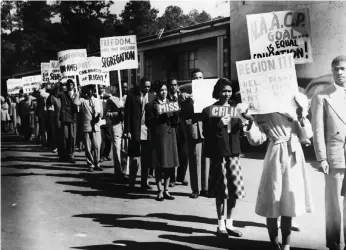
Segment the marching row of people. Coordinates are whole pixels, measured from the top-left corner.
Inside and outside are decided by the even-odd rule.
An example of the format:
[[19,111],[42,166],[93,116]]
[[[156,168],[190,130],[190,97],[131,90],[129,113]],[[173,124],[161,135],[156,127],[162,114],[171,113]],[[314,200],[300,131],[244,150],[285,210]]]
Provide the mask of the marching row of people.
[[[76,90],[72,79],[60,83],[60,91],[57,87],[48,95],[42,86],[37,106],[42,145],[48,142],[42,138],[50,126],[52,149],[57,145],[60,161],[75,162],[73,157],[76,144],[76,118],[79,122],[89,171],[102,170],[100,163],[100,156],[109,160],[110,145],[113,145],[113,159],[116,178],[127,179],[130,189],[135,186],[138,169],[141,168],[141,188],[146,190],[151,188],[148,178],[151,169],[154,169],[157,189],[156,201],[175,200],[168,190],[177,182],[188,185],[185,175],[189,167],[191,187],[191,198],[197,198],[201,195],[215,199],[218,222],[217,235],[221,237],[241,237],[242,233],[233,227],[234,210],[238,199],[244,198],[246,194],[243,179],[242,170],[239,157],[241,153],[240,137],[245,136],[251,145],[256,146],[268,141],[255,209],[256,214],[266,218],[269,236],[273,249],[290,250],[291,238],[292,218],[313,211],[309,177],[301,144],[306,142],[313,134],[309,135],[308,104],[306,95],[298,94],[294,98],[298,108],[295,113],[273,113],[252,115],[248,114],[249,104],[235,102],[233,98],[233,83],[225,78],[220,78],[214,87],[212,97],[217,100],[213,105],[224,106],[231,106],[237,109],[238,116],[213,117],[208,106],[199,114],[194,113],[192,95],[179,92],[177,79],[173,78],[166,82],[159,82],[151,92],[151,80],[143,76],[138,85],[129,91],[123,89],[124,97],[120,99],[115,90],[110,97],[99,89],[99,98],[95,97],[96,89],[91,85],[82,87],[80,92]],[[346,56],[339,56],[332,61],[332,71],[336,83],[313,97],[311,105],[314,145],[320,171],[325,174],[326,231],[327,247],[333,250],[341,249],[340,242],[341,228],[346,226],[346,201],[345,197],[346,183],[341,189],[345,168],[345,159],[346,117],[342,107],[346,107]],[[28,95],[21,104],[19,115],[22,126],[21,132],[26,140],[29,136],[29,132],[25,132],[31,123],[25,112]],[[158,106],[178,102],[179,111],[163,112]],[[203,73],[198,69],[191,72],[191,79],[203,79]],[[282,244],[279,243],[278,231],[280,226],[282,235]]]

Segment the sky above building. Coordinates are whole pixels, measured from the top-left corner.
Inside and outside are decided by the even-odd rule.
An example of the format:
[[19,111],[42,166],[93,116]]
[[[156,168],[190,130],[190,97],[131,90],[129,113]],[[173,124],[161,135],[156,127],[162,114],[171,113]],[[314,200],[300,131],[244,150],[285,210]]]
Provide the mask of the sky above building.
[[[174,5],[179,7],[183,10],[184,14],[188,14],[191,10],[196,9],[200,12],[205,11],[210,14],[212,18],[219,16],[229,16],[230,12],[230,8],[229,1],[225,0],[173,0],[175,1],[167,0],[150,0],[151,7],[159,10],[158,16],[162,16],[167,6]],[[110,9],[112,13],[116,14],[119,16],[124,9],[125,6],[128,1],[123,1],[115,0],[114,3]]]

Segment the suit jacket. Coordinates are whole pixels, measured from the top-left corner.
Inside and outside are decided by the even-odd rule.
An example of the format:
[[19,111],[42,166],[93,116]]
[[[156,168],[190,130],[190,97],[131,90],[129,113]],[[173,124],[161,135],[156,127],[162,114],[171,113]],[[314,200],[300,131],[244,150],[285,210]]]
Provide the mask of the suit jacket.
[[[131,133],[131,139],[133,140],[140,141],[141,131],[142,106],[141,98],[141,94],[139,88],[135,88],[131,94],[130,92],[126,99],[125,105],[124,120],[124,133]],[[156,97],[154,94],[149,92],[148,95],[148,103],[153,101]]]
[[182,102],[182,108],[181,117],[182,117],[186,120],[187,128],[187,134],[188,138],[196,140],[199,140],[204,139],[203,132],[203,127],[202,122],[203,118],[202,113],[194,113],[193,101],[190,97]]
[[313,96],[311,104],[312,118],[312,124],[314,136],[314,147],[317,159],[319,161],[326,159],[331,169],[341,169],[345,168],[346,148],[345,144],[346,134],[346,113],[345,109],[346,105],[345,93],[342,88],[338,88],[334,85],[331,85]]
[[[202,113],[203,117],[203,132],[205,139],[205,157],[214,158],[225,157],[229,157],[234,155],[238,155],[241,153],[240,142],[240,137],[243,133],[243,126],[242,121],[238,118],[231,118],[231,130],[228,134],[228,126],[224,125],[220,117],[210,117],[210,106],[204,109]],[[214,105],[219,105],[217,101]]]

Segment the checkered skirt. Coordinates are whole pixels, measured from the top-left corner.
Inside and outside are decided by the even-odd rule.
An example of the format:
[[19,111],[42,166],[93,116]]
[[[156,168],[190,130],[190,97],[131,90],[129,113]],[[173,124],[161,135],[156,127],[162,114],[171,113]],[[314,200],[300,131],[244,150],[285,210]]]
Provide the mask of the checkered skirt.
[[235,156],[236,157],[224,157],[217,159],[211,159],[210,165],[210,169],[208,183],[208,189],[209,197],[213,198],[217,197],[223,199],[235,198],[238,199],[244,198],[246,194],[244,188],[242,172],[240,164],[239,157]]

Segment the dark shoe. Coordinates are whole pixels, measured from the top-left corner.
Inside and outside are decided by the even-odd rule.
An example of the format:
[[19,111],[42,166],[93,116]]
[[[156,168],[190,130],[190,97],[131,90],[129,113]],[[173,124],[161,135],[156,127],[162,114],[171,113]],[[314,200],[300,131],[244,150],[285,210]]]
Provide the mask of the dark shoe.
[[77,162],[73,159],[69,159],[69,161],[67,162],[71,163],[75,163]]
[[236,237],[242,237],[242,233],[241,232],[237,230],[233,230],[229,229],[226,227],[227,232],[229,236]]
[[159,201],[163,201],[164,200],[164,196],[162,191],[158,191],[157,197],[156,200]]
[[200,192],[200,196],[207,197],[208,198],[209,197],[208,192],[209,191],[203,190]]
[[99,161],[99,163],[102,163],[104,160],[102,157]]
[[97,166],[93,169],[96,171],[103,171],[103,168],[99,166]]
[[147,184],[145,185],[141,185],[141,188],[145,190],[150,190],[153,188],[149,185]]
[[164,198],[168,200],[173,200],[176,198],[174,197],[167,192],[169,191],[165,191],[163,194]]
[[271,242],[271,250],[281,250],[281,248],[280,243],[277,243]]
[[92,166],[87,168],[89,169],[86,171],[90,172],[93,172],[94,171],[94,167]]
[[181,182],[182,185],[187,186],[188,186],[189,182],[185,180]]
[[216,233],[218,237],[227,238],[228,238],[228,234],[226,230],[220,230],[218,226],[217,231]]
[[199,197],[199,193],[195,192],[194,192],[188,197],[195,199]]
[[112,159],[108,156],[106,157],[104,157],[104,161],[111,161]]
[[175,186],[175,182],[171,182],[169,185],[169,187],[174,187]]

